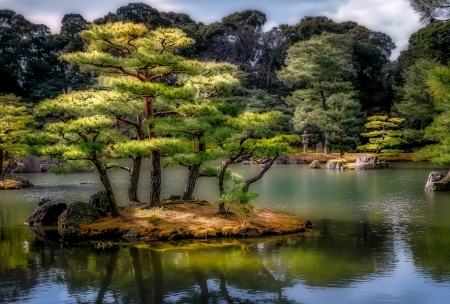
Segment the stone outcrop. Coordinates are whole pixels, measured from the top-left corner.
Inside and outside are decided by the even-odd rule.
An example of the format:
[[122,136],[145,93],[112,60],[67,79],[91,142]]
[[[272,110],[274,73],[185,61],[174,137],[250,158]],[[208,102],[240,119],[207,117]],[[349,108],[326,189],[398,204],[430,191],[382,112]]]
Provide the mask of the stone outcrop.
[[450,191],[450,170],[446,177],[444,177],[444,175],[439,172],[434,171],[429,174],[427,182],[425,186],[425,190],[428,191]]
[[60,165],[57,160],[47,159],[40,159],[39,157],[32,155],[27,155],[23,160],[9,164],[6,170],[6,172],[15,174],[20,173],[31,173],[50,172],[54,168],[58,167]]
[[109,212],[110,211],[110,207],[108,199],[106,192],[106,190],[103,190],[99,191],[90,197],[89,204],[94,207],[94,208],[99,209],[105,212]]
[[46,196],[42,196],[39,201],[38,204],[38,206],[41,206],[48,203],[52,204],[52,202],[50,198]]
[[383,158],[379,158],[375,156],[358,156],[356,160],[356,165],[354,166],[354,170],[371,170],[388,168],[389,166],[385,159]]
[[240,163],[242,165],[251,165],[251,162],[249,160],[245,160]]
[[293,158],[289,159],[289,164],[305,164],[305,162],[300,158]]
[[285,155],[281,155],[279,156],[278,156],[276,160],[275,159],[274,164],[289,164],[290,162],[289,157]]
[[99,219],[101,217],[98,210],[94,208],[94,207],[87,203],[79,202],[75,202],[67,207],[67,209],[59,216],[58,223],[59,228],[79,227],[78,226],[90,223],[95,220]]
[[45,203],[37,208],[28,218],[25,222],[26,225],[34,225],[38,226],[47,225],[56,225],[58,222],[58,217],[66,210],[67,206],[65,203],[51,204],[53,203]]
[[318,160],[314,160],[310,163],[309,168],[310,169],[319,169],[321,168],[320,163]]
[[342,170],[346,169],[347,162],[345,161],[328,160],[326,164],[326,169],[335,170]]
[[31,183],[30,182],[29,178],[28,178],[24,176],[17,176],[13,179],[16,181],[20,182],[22,187],[24,188],[29,187],[33,187],[35,186]]
[[31,184],[28,178],[23,176],[18,176],[13,180],[8,180],[0,181],[0,189],[20,189],[28,187],[33,187],[33,184]]

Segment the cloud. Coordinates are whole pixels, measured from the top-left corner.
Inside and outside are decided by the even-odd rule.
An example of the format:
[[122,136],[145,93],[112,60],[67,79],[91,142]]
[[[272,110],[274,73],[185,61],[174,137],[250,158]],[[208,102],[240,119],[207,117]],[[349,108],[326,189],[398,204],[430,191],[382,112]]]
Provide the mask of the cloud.
[[229,0],[223,1],[201,0],[115,0],[0,0],[0,8],[5,9],[12,9],[34,23],[43,23],[50,27],[53,33],[59,32],[62,18],[67,13],[80,13],[86,20],[90,21],[103,16],[109,12],[115,12],[119,7],[124,6],[131,2],[143,2],[161,11],[171,11],[189,14],[192,19],[208,24],[217,21],[230,14],[248,9],[261,11],[267,15],[266,30],[282,23],[293,24],[298,23],[304,16],[313,16],[324,15],[338,22],[352,20],[373,30],[389,34],[395,42],[398,48],[394,52],[392,58],[396,57],[400,51],[406,48],[409,36],[420,28],[419,16],[412,11],[407,0],[284,0],[280,1],[266,0]]
[[383,32],[391,36],[397,47],[390,58],[396,58],[401,50],[407,49],[409,36],[418,30],[421,26],[419,22],[419,17],[412,9],[409,5],[409,1],[403,0],[351,0],[341,7],[336,13],[324,13],[327,17],[331,18],[335,21],[340,22],[351,20],[363,25],[372,30]]

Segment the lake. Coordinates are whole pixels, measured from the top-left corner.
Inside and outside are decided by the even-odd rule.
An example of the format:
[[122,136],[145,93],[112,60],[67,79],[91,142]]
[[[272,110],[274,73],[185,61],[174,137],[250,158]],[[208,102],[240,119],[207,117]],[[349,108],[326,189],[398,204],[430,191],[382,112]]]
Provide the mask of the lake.
[[[450,298],[450,192],[427,193],[423,189],[430,171],[435,170],[447,174],[449,167],[437,167],[428,163],[391,163],[390,170],[356,171],[309,170],[307,165],[276,165],[259,181],[251,186],[250,190],[261,194],[253,201],[254,205],[273,208],[312,220],[317,225],[312,231],[301,234],[253,239],[196,240],[192,241],[139,243],[131,245],[125,241],[119,250],[97,250],[92,246],[66,247],[56,241],[49,241],[42,236],[55,234],[53,230],[34,233],[22,223],[36,207],[40,197],[45,194],[57,202],[88,201],[90,195],[103,188],[96,173],[75,173],[67,175],[41,174],[25,174],[36,187],[28,189],[0,191],[0,303],[448,303]],[[186,168],[173,167],[164,170],[163,195],[181,193],[186,173]],[[195,197],[212,201],[217,198],[217,186],[214,178],[200,178]],[[128,177],[126,171],[112,171],[111,176],[119,202],[125,200]],[[257,165],[244,166],[237,165],[232,168],[248,178],[260,170]],[[144,167],[140,189],[141,200],[146,200],[149,169]]]

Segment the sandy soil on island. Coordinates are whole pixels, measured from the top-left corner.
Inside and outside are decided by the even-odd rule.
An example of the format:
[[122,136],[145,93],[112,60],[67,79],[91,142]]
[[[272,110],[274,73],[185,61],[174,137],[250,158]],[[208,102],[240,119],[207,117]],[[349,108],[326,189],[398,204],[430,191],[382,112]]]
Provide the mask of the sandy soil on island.
[[202,201],[193,203],[174,203],[164,204],[164,208],[145,209],[141,206],[129,207],[120,211],[122,215],[116,219],[109,216],[78,228],[86,239],[99,239],[114,236],[122,236],[127,233],[128,237],[143,240],[163,240],[191,238],[240,237],[254,237],[307,231],[313,226],[312,222],[300,218],[296,216],[269,209],[254,207],[248,204],[232,204],[228,216],[217,214],[219,204]]

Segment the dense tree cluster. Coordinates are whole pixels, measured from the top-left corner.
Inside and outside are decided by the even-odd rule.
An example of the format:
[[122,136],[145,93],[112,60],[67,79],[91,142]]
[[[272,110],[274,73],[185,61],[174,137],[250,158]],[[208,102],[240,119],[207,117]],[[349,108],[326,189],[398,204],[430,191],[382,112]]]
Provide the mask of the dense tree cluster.
[[[280,154],[287,151],[289,145],[300,141],[297,135],[306,130],[324,141],[327,152],[338,151],[343,158],[345,151],[359,150],[390,153],[433,145],[421,150],[419,156],[447,163],[446,153],[448,64],[450,58],[447,15],[448,1],[435,0],[411,1],[411,4],[429,24],[411,36],[408,49],[392,62],[390,57],[395,45],[387,34],[371,30],[352,21],[337,23],[323,16],[304,17],[295,25],[282,24],[265,31],[266,15],[256,9],[237,12],[209,25],[194,21],[186,14],[160,11],[142,3],[131,3],[90,23],[78,14],[67,14],[62,18],[60,34],[51,34],[47,26],[34,24],[10,10],[0,10],[0,163],[2,168],[17,156],[31,151],[65,159],[90,162],[99,172],[115,216],[119,214],[107,172],[108,168],[119,167],[130,172],[129,201],[139,201],[137,187],[143,158],[151,157],[151,179],[149,187],[149,207],[159,206],[161,189],[161,170],[164,165],[181,165],[187,167],[187,183],[180,199],[190,201],[198,178],[212,176],[217,178],[222,214],[225,202],[249,200],[254,195],[247,192],[251,184],[261,178]],[[229,171],[230,163],[256,156],[264,160],[261,173],[246,181]],[[120,166],[110,161],[115,157],[131,158],[131,167]],[[205,167],[205,162],[224,157],[219,167]],[[22,131],[37,125],[37,129],[27,135]],[[38,123],[33,123],[32,106]]]

